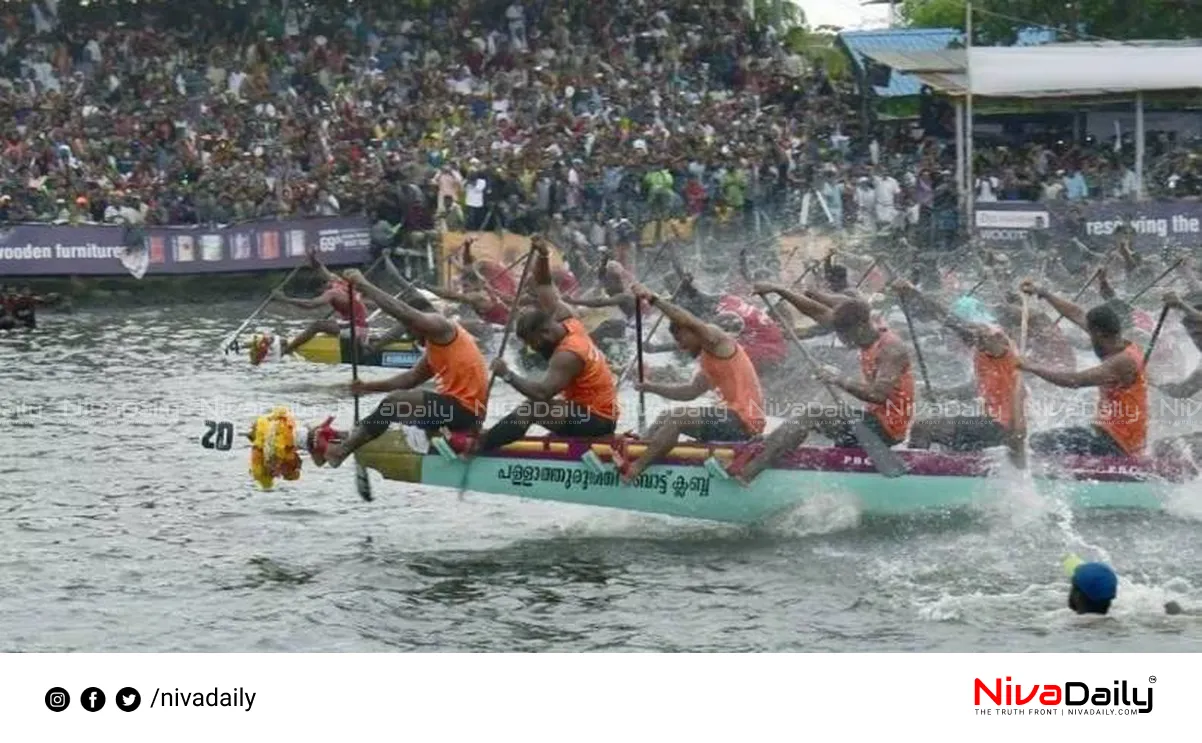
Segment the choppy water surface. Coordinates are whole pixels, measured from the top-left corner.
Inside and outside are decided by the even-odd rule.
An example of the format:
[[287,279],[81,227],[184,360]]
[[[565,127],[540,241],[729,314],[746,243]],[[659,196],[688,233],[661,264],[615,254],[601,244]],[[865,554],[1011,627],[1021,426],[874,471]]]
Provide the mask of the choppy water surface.
[[[274,404],[287,404],[312,420],[328,412],[348,420],[347,369],[292,362],[252,369],[243,359],[225,359],[214,349],[252,307],[238,306],[46,316],[37,334],[0,336],[0,536],[0,651],[386,651],[395,650],[564,651],[974,651],[1191,651],[1199,648],[1202,618],[1164,616],[1161,604],[1170,597],[1202,613],[1202,492],[1183,491],[1173,512],[1161,514],[1067,514],[1054,498],[1011,489],[1005,508],[898,520],[863,519],[837,493],[825,493],[779,524],[753,531],[493,496],[455,493],[375,480],[376,503],[361,503],[354,490],[352,471],[305,470],[301,480],[266,494],[256,490],[246,472],[246,449],[220,453],[198,447],[204,418],[231,418],[243,426]],[[1120,600],[1112,618],[1084,622],[1064,609],[1066,586],[1059,564],[1066,550],[1107,557],[1121,572]],[[511,391],[499,384],[501,399],[517,402]]]

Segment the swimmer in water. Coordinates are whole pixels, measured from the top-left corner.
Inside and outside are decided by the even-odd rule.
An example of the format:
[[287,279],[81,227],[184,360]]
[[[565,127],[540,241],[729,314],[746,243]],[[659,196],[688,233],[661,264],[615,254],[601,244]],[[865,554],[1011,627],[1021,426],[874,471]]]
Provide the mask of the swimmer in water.
[[1078,614],[1095,614],[1106,615],[1117,593],[1118,579],[1112,568],[1101,562],[1086,562],[1074,555],[1066,559],[1065,568],[1071,579],[1068,607]]

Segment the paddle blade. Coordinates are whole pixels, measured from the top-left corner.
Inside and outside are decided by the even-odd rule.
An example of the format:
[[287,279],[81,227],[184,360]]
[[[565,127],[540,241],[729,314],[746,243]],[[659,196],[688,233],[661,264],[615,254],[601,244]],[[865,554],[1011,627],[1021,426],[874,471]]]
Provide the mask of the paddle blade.
[[356,463],[356,485],[358,493],[363,500],[369,502],[373,500],[371,485],[367,469],[363,465]]
[[899,456],[889,448],[879,436],[862,422],[857,422],[854,428],[856,437],[860,445],[868,454],[879,474],[889,478],[899,477],[907,473],[906,467]]

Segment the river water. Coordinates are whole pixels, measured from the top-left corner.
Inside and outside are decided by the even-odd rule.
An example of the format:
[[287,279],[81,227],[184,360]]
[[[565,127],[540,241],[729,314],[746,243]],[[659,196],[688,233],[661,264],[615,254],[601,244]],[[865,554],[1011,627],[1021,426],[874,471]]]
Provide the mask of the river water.
[[[898,519],[866,519],[836,493],[824,493],[771,528],[748,530],[506,497],[445,491],[374,480],[376,502],[360,502],[350,466],[334,472],[306,467],[300,481],[260,493],[247,475],[246,449],[214,452],[199,446],[205,418],[233,419],[241,429],[275,404],[286,404],[311,421],[330,413],[349,420],[348,368],[287,362],[255,368],[215,352],[221,338],[251,311],[249,303],[193,308],[46,315],[37,334],[0,336],[0,536],[0,651],[1198,651],[1202,619],[1163,614],[1168,598],[1202,614],[1202,504],[1187,491],[1169,513],[1067,513],[1054,498],[1014,489],[1007,505],[982,511]],[[1061,557],[1069,551],[1110,560],[1121,573],[1120,596],[1110,617],[1081,619],[1068,612]],[[499,400],[515,404],[514,392],[498,383]]]

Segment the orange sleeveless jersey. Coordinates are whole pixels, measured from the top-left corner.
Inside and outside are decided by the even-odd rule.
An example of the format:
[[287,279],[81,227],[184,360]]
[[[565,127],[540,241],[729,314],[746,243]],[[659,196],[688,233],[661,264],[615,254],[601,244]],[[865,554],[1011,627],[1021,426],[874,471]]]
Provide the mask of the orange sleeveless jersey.
[[603,355],[595,345],[581,322],[576,318],[570,318],[561,323],[569,334],[557,345],[556,352],[565,351],[575,354],[584,361],[584,368],[563,391],[564,398],[585,407],[595,414],[609,420],[617,420],[620,414],[617,399],[616,382]]
[[730,358],[722,358],[703,351],[700,356],[701,370],[726,406],[738,416],[748,433],[755,435],[761,434],[767,425],[763,409],[763,397],[759,377],[743,346],[735,342],[736,351]]
[[1135,343],[1130,343],[1122,352],[1137,362],[1138,376],[1132,384],[1125,386],[1105,386],[1100,388],[1096,424],[1108,433],[1129,456],[1142,455],[1146,443],[1148,422],[1148,391],[1142,351]]
[[473,338],[456,323],[456,337],[448,344],[440,345],[428,340],[426,344],[426,358],[435,376],[438,394],[450,396],[460,402],[464,407],[480,416],[484,416],[488,382],[488,374],[484,358]]
[[[911,364],[907,361],[899,382],[889,394],[885,404],[867,404],[866,411],[875,416],[881,424],[883,430],[894,440],[899,441],[905,438],[914,414],[915,382]],[[862,374],[866,380],[871,381],[876,377],[878,356],[883,345],[888,341],[899,342],[898,337],[886,328],[881,328],[881,336],[870,348],[861,350],[860,357]]]
[[1012,343],[1003,357],[994,357],[979,350],[975,352],[973,360],[978,393],[985,404],[985,413],[1008,431],[1012,424],[1014,396],[1018,389],[1020,372],[1018,368],[1018,356]]

